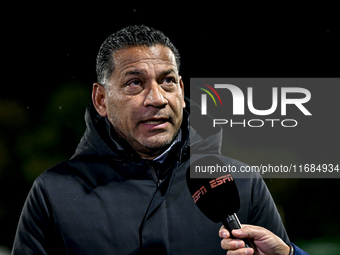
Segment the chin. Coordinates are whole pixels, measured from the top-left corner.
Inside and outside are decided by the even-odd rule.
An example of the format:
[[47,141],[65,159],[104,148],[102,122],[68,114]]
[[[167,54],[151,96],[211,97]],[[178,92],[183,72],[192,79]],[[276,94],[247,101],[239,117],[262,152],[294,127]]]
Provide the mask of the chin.
[[156,151],[160,150],[164,150],[170,146],[173,141],[175,137],[168,138],[164,137],[156,137],[158,136],[150,138],[146,141],[144,141],[143,146],[150,150],[154,150]]

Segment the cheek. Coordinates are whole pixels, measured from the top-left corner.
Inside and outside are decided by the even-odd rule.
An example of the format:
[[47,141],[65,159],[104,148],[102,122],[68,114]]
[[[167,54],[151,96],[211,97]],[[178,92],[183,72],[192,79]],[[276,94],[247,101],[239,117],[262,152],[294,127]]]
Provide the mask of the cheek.
[[123,101],[116,98],[118,97],[115,97],[110,100],[108,110],[108,114],[111,119],[113,124],[120,127],[124,127],[125,129],[130,126],[133,125],[133,121],[135,120],[138,115],[138,107],[133,105],[133,101]]
[[175,122],[175,124],[180,125],[181,122],[183,117],[183,103],[181,99],[177,97],[172,99],[170,106],[171,108],[173,113],[173,117]]
[[108,116],[110,120],[113,125],[117,125],[121,126],[121,123],[124,123],[125,116],[124,115],[125,113],[124,108],[117,98],[118,97],[109,97],[108,101],[107,102],[107,108]]
[[184,107],[185,107],[185,103],[184,103],[182,98],[180,97],[176,97],[174,98],[173,98],[172,102],[174,102],[173,107],[174,111],[180,115],[180,113],[181,115]]
[[115,90],[111,90],[108,94],[108,96],[110,100],[110,101],[120,103],[122,102],[124,98],[122,94]]

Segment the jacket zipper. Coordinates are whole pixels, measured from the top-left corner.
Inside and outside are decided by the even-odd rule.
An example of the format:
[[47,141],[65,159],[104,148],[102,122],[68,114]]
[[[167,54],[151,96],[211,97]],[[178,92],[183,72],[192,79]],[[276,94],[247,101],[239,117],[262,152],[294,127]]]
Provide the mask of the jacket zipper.
[[159,180],[155,170],[153,166],[151,165],[153,164],[148,163],[150,168],[150,170],[152,177],[157,185],[157,187],[159,187],[162,181],[163,180]]

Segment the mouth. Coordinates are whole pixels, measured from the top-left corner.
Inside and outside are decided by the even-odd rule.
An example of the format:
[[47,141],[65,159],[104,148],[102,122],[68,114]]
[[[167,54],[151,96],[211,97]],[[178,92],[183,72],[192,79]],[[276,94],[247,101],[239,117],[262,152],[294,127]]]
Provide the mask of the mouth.
[[143,121],[141,122],[145,124],[156,125],[162,124],[169,121],[165,119],[161,119],[159,120],[149,120]]
[[166,128],[170,121],[170,119],[168,118],[152,118],[148,119],[141,121],[141,124],[144,126],[152,129],[157,128],[157,129],[162,128],[160,129]]

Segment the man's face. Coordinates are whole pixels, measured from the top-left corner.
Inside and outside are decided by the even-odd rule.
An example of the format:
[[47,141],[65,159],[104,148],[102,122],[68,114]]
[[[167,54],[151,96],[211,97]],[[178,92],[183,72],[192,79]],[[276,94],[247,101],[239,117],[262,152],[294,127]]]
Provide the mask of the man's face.
[[120,50],[114,54],[115,71],[109,79],[106,91],[106,109],[108,118],[119,136],[123,137],[143,158],[153,158],[157,156],[170,145],[176,136],[181,125],[183,117],[183,108],[185,107],[183,83],[179,75],[174,55],[170,49],[161,45],[150,47],[138,46]]

